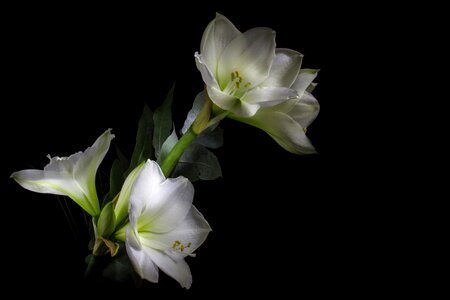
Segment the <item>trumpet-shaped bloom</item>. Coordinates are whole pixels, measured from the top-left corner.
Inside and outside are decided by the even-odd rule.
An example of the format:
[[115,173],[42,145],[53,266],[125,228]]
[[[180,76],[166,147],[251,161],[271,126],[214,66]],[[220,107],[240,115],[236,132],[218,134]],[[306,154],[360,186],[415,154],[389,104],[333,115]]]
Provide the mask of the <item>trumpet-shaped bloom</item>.
[[298,154],[305,154],[314,153],[315,149],[305,134],[306,128],[316,117],[319,111],[319,104],[310,92],[314,86],[312,82],[318,70],[300,69],[303,55],[291,49],[275,48],[275,33],[267,28],[255,28],[243,33],[239,32],[229,20],[218,13],[215,19],[208,25],[203,35],[201,43],[201,54],[195,53],[197,66],[206,85],[206,90],[210,99],[216,105],[215,112],[227,111],[229,117],[257,127],[265,131],[279,144],[288,151]]
[[15,172],[10,176],[14,179],[24,188],[35,192],[69,196],[73,200],[92,216],[98,216],[100,211],[95,182],[96,173],[99,166],[109,149],[110,143],[114,136],[109,128],[95,142],[92,146],[87,148],[84,152],[79,152],[67,157],[54,157],[50,159],[50,163],[45,166],[43,170],[29,169]]
[[[185,288],[190,288],[192,281],[192,276],[188,265],[185,261],[185,256],[192,256],[194,251],[203,243],[211,229],[209,225],[200,212],[192,205],[194,189],[191,183],[184,177],[166,179],[157,163],[149,159],[138,174],[132,187],[129,199],[129,217],[130,223],[126,230],[126,247],[128,255],[137,273],[143,278],[152,282],[158,282],[159,275],[158,268],[176,280]],[[117,234],[120,239],[120,229]]]
[[298,97],[296,91],[285,85],[273,84],[267,80],[272,66],[276,57],[275,48],[275,32],[269,28],[254,28],[242,33],[223,15],[217,14],[215,19],[207,26],[201,40],[200,53],[195,53],[197,67],[201,73],[207,89],[208,94],[213,103],[223,110],[228,111],[240,117],[251,117],[262,107],[270,107],[290,99]]

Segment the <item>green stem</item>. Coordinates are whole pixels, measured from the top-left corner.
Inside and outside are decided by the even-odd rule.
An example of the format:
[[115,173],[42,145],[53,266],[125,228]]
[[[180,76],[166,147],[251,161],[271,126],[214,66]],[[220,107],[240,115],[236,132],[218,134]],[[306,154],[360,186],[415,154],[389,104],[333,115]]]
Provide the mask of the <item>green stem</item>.
[[175,145],[171,151],[162,163],[161,166],[163,173],[166,177],[170,176],[181,156],[195,138],[198,135],[206,128],[209,126],[210,119],[212,107],[212,101],[207,97],[207,93],[205,91],[206,97],[204,104],[201,109],[196,118],[188,130],[180,139]]
[[96,256],[91,254],[89,260],[88,265],[85,271],[85,278],[87,278],[91,275],[94,268],[97,263]]
[[178,141],[162,163],[161,168],[165,176],[169,177],[176,165],[181,156],[187,148],[190,145],[197,135],[193,130],[191,125],[189,129]]

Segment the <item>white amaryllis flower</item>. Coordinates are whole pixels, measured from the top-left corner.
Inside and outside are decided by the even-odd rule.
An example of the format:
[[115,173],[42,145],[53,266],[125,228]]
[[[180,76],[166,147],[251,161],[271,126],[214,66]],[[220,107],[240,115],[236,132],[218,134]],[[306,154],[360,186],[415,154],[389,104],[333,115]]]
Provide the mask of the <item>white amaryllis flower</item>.
[[215,19],[208,25],[203,35],[201,43],[201,54],[195,53],[197,66],[205,83],[208,96],[215,105],[214,110],[216,114],[228,111],[228,117],[257,127],[267,132],[281,146],[292,153],[301,154],[315,153],[315,149],[305,134],[307,126],[317,117],[319,110],[319,105],[316,99],[310,94],[314,86],[312,82],[317,74],[317,70],[301,69],[303,55],[291,49],[275,48],[275,33],[269,28],[255,28],[241,34],[228,19],[218,13]]
[[114,136],[109,128],[95,142],[92,146],[87,148],[84,152],[79,152],[67,157],[54,157],[50,159],[50,163],[45,166],[43,170],[29,169],[15,172],[10,176],[14,179],[24,188],[35,192],[69,196],[73,200],[92,216],[99,216],[100,210],[96,189],[95,181],[97,169],[108,151],[110,143]]
[[320,109],[319,103],[310,92],[311,92],[315,85],[313,81],[317,74],[318,70],[307,69],[295,70],[301,66],[296,60],[301,60],[302,55],[295,51],[287,49],[277,49],[277,57],[275,61],[284,62],[278,64],[274,63],[275,69],[273,66],[267,80],[279,84],[283,84],[297,91],[300,98],[287,101],[272,107],[262,108],[253,116],[248,118],[243,118],[232,114],[228,117],[252,125],[265,131],[281,146],[285,149],[295,154],[310,154],[316,152],[314,147],[306,135],[306,128],[314,121],[318,114]]
[[193,252],[203,243],[211,229],[209,225],[200,212],[192,205],[194,189],[189,180],[183,177],[166,179],[157,163],[148,159],[137,176],[131,190],[129,200],[129,225],[116,232],[116,237],[121,240],[125,239],[127,252],[136,272],[143,278],[151,282],[158,282],[159,275],[158,268],[179,282],[185,288],[190,288],[192,281],[192,276],[188,265],[184,259],[188,255],[193,256]]
[[286,86],[272,84],[267,79],[275,58],[275,32],[269,28],[254,28],[242,33],[223,15],[217,14],[215,19],[207,26],[201,40],[200,53],[195,53],[196,63],[206,85],[207,92],[213,103],[222,109],[240,117],[251,117],[262,107],[270,107],[290,99],[298,97],[296,91]]

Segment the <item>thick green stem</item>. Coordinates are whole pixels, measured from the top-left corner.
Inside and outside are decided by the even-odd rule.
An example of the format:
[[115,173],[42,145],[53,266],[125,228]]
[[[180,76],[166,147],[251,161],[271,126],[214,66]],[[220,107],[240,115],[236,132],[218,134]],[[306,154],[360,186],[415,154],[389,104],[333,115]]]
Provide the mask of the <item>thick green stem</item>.
[[165,176],[169,177],[176,165],[181,156],[187,148],[190,145],[197,135],[191,127],[178,141],[162,163],[161,168]]
[[89,278],[92,273],[94,268],[97,263],[97,261],[96,256],[92,255],[90,255],[88,265],[85,271],[85,278]]
[[210,125],[209,123],[211,114],[212,106],[212,102],[207,96],[201,109],[196,118],[188,130],[180,139],[175,145],[171,151],[162,163],[161,168],[165,176],[169,177],[174,169],[181,156],[195,138],[198,135],[206,128]]

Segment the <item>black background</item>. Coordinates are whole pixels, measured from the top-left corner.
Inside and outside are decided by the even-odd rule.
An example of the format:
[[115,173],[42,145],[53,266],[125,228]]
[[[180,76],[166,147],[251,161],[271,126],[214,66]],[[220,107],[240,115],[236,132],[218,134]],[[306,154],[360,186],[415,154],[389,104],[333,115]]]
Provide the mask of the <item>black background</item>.
[[[227,1],[220,4],[164,5],[157,7],[125,7],[109,4],[104,7],[13,7],[5,9],[3,83],[6,88],[2,123],[6,165],[2,169],[2,190],[6,191],[2,213],[2,255],[8,267],[3,271],[7,275],[6,286],[14,284],[47,294],[65,286],[74,291],[94,285],[82,281],[88,236],[85,228],[71,229],[60,204],[70,205],[76,221],[83,224],[82,210],[68,201],[60,201],[55,196],[36,194],[23,189],[7,177],[14,171],[29,168],[41,168],[47,163],[46,154],[65,156],[86,148],[109,127],[116,136],[113,143],[129,156],[133,148],[137,123],[145,102],[154,110],[160,105],[171,85],[176,81],[175,100],[173,110],[176,127],[180,128],[195,96],[204,87],[192,54],[198,50],[203,31],[218,11],[225,15],[242,31],[259,26],[272,27],[277,33],[277,46],[294,49],[304,54],[303,67],[321,69],[314,94],[321,104],[321,113],[307,131],[320,155],[298,156],[286,152],[261,130],[229,120],[224,120],[225,145],[215,152],[222,166],[223,178],[212,182],[196,182],[195,204],[210,223],[213,230],[195,258],[188,258],[194,280],[190,291],[181,290],[177,282],[161,273],[159,284],[145,284],[139,289],[163,295],[252,295],[274,291],[280,295],[344,295],[362,292],[372,294],[392,285],[398,271],[394,265],[389,274],[379,275],[390,245],[376,243],[390,216],[378,213],[380,203],[370,200],[377,197],[380,190],[372,185],[369,169],[378,163],[377,158],[366,152],[371,142],[380,138],[368,132],[366,117],[376,105],[376,95],[367,88],[374,80],[370,70],[384,66],[374,53],[383,51],[386,44],[379,43],[379,28],[371,22],[379,19],[372,14],[377,7],[352,7],[353,14],[345,4],[330,5],[300,1],[296,4],[278,3],[245,7],[244,3]],[[107,175],[114,155],[112,150],[100,167],[100,177]],[[102,290],[130,287],[104,283],[98,285]]]

